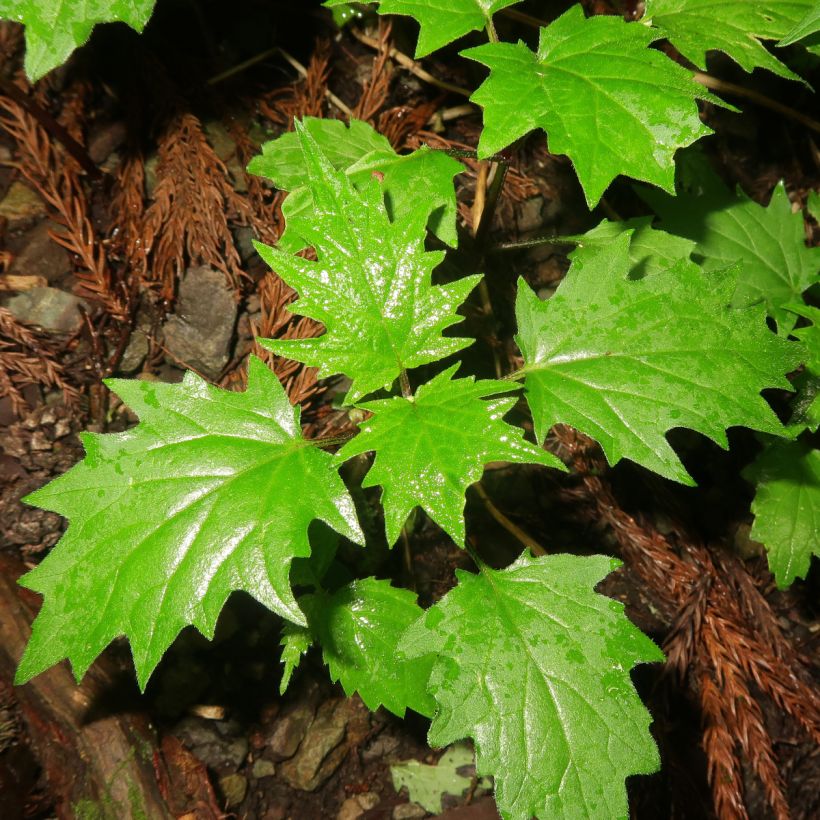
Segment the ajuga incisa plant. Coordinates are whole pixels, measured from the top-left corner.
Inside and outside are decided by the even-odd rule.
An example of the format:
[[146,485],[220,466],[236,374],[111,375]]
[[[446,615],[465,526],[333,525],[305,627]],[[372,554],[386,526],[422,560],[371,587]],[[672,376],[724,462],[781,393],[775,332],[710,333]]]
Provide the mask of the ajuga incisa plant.
[[[310,646],[319,646],[332,678],[372,709],[382,706],[402,717],[408,708],[432,719],[428,738],[434,747],[471,737],[479,775],[493,775],[499,811],[504,818],[627,817],[626,776],[655,772],[660,762],[649,719],[629,677],[635,664],[662,661],[662,651],[627,619],[622,606],[594,589],[619,563],[606,555],[523,555],[504,569],[493,568],[472,548],[464,517],[465,494],[489,462],[530,463],[551,471],[567,468],[542,446],[554,424],[568,425],[598,441],[611,465],[624,458],[677,482],[694,483],[666,437],[671,428],[688,427],[727,447],[726,429],[739,425],[760,432],[766,447],[747,475],[756,485],[754,535],[765,543],[779,585],[804,575],[818,547],[820,456],[811,441],[820,421],[820,314],[803,296],[818,280],[818,251],[805,246],[801,214],[793,213],[781,185],[766,208],[732,192],[696,163],[675,178],[676,155],[709,132],[697,113],[699,98],[722,104],[652,43],[663,37],[700,68],[708,50],[721,49],[747,71],[757,67],[798,79],[764,44],[810,27],[811,2],[715,4],[709,13],[733,18],[704,26],[700,0],[648,0],[643,20],[588,16],[576,5],[541,30],[537,49],[498,40],[492,16],[517,0],[381,0],[379,13],[412,15],[419,22],[419,58],[474,30],[487,29],[489,42],[462,53],[490,69],[473,98],[485,114],[478,158],[490,158],[536,128],[548,132],[550,150],[570,157],[591,208],[619,174],[648,184],[641,193],[660,218],[604,223],[574,241],[570,270],[554,294],[543,302],[521,278],[514,307],[522,368],[495,380],[475,379],[459,358],[473,340],[458,334],[459,309],[480,285],[481,270],[443,281],[434,272],[458,240],[453,177],[462,167],[452,156],[426,148],[401,156],[366,123],[306,119],[266,146],[249,168],[289,193],[283,209],[288,229],[276,247],[256,246],[273,270],[299,295],[290,310],[323,324],[316,338],[260,341],[272,353],[348,380],[343,406],[360,422],[358,433],[343,442],[307,439],[279,381],[259,359],[250,359],[245,393],[217,389],[190,372],[180,385],[110,379],[107,386],[138,414],[141,423],[122,434],[84,434],[85,460],[26,500],[69,518],[69,528],[53,552],[21,581],[44,599],[16,679],[20,684],[67,657],[79,680],[110,641],[125,636],[142,688],[179,632],[191,624],[209,638],[229,594],[242,589],[283,618],[283,689]],[[475,572],[458,571],[455,588],[424,612],[411,591],[372,576],[341,583],[332,571],[340,538],[367,548],[341,465],[372,453],[364,487],[380,487],[387,542],[396,545],[417,507],[472,556]],[[44,41],[45,4],[21,3],[22,20],[29,24],[29,72],[51,64],[70,45]],[[769,387],[795,391],[792,418],[783,425],[760,393]],[[522,397],[533,418],[534,442],[505,418]]]

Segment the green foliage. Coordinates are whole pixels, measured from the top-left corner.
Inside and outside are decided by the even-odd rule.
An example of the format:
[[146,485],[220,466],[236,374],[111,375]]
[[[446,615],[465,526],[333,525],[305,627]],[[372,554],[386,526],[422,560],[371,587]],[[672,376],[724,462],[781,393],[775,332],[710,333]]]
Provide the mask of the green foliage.
[[798,577],[805,577],[808,570],[811,556],[820,556],[820,451],[802,443],[777,441],[767,446],[756,461],[744,474],[757,485],[752,511],[756,515],[750,536],[766,545],[770,570],[775,576],[778,587],[786,588]]
[[264,245],[256,245],[263,258],[301,297],[290,307],[293,312],[322,321],[327,332],[314,340],[262,340],[263,346],[278,354],[319,368],[322,377],[343,373],[352,379],[348,400],[352,402],[373,391],[390,386],[403,370],[426,364],[461,350],[473,340],[441,336],[442,331],[460,320],[455,311],[481,277],[470,276],[448,285],[431,286],[431,273],[444,254],[424,251],[424,229],[431,214],[431,202],[418,196],[408,215],[391,223],[384,204],[382,187],[377,179],[370,179],[359,192],[344,173],[335,170],[305,126],[296,124],[313,201],[312,219],[300,221],[300,232],[317,253],[316,263]]
[[807,45],[817,47],[816,36],[820,31],[820,2],[815,1],[793,28],[788,31],[782,38],[778,44],[780,46],[787,46],[802,41],[811,40]]
[[[479,30],[491,25],[492,16],[498,11],[521,2],[521,0],[436,0],[378,0],[380,13],[412,16],[419,24],[420,30],[415,57],[420,58],[473,31]],[[347,0],[326,0],[325,5],[330,7],[341,6]]]
[[503,417],[516,402],[517,397],[498,397],[502,392],[507,394],[516,386],[507,382],[475,381],[471,378],[451,380],[458,366],[455,365],[418,389],[411,399],[398,397],[360,404],[375,415],[361,426],[359,435],[343,447],[338,457],[343,460],[373,450],[377,457],[364,482],[365,487],[382,485],[388,544],[395,544],[409,515],[418,504],[458,544],[464,546],[465,532],[463,516],[466,488],[481,478],[484,465],[492,461],[537,463],[563,469],[562,463],[555,457],[525,440],[520,430],[504,422]]
[[716,271],[739,262],[741,271],[732,303],[740,307],[763,302],[783,333],[787,333],[794,325],[794,315],[785,307],[820,279],[820,249],[806,247],[802,214],[793,212],[783,184],[776,185],[767,207],[760,206],[740,191],[734,196],[709,169],[699,165],[689,186],[691,191],[681,191],[674,197],[649,189],[640,193],[659,215],[664,229],[696,242],[695,257],[706,271]]
[[[342,121],[305,118],[303,124],[336,170],[345,172],[357,188],[361,189],[371,181],[374,173],[383,174],[382,187],[388,213],[392,221],[405,219],[418,208],[418,190],[423,188],[427,202],[432,206],[428,228],[450,247],[457,244],[456,221],[457,209],[453,177],[463,170],[463,166],[445,153],[424,147],[410,154],[400,155],[393,150],[386,138],[362,121],[352,120],[348,127]],[[300,223],[311,220],[313,204],[310,189],[306,184],[307,170],[297,133],[291,132],[263,145],[261,154],[254,158],[248,168],[249,172],[267,178],[278,188],[290,192],[282,206],[287,228],[277,245],[284,250],[299,251],[309,243],[300,235]]]
[[320,519],[353,541],[364,543],[350,497],[334,467],[333,457],[301,438],[298,409],[292,408],[278,380],[258,359],[251,360],[248,390],[241,394],[210,387],[191,372],[180,385],[114,380],[107,383],[140,417],[140,425],[124,433],[83,437],[86,458],[63,476],[28,497],[28,502],[68,517],[71,525],[59,544],[41,564],[22,579],[23,585],[44,595],[44,602],[16,677],[22,683],[65,657],[70,660],[78,680],[112,639],[124,634],[130,642],[141,687],[181,629],[190,623],[212,638],[218,614],[232,590],[245,590],[271,610],[299,624],[306,621],[292,594],[288,575],[292,558],[311,553],[306,530],[313,519]]
[[486,157],[499,151],[537,127],[548,133],[550,152],[566,154],[572,161],[591,208],[619,173],[674,190],[674,153],[710,132],[699,119],[695,99],[704,98],[688,72],[648,46],[660,36],[649,28],[604,15],[586,19],[580,6],[575,6],[541,32],[538,50],[534,53],[522,43],[491,43],[464,51],[464,55],[491,68],[490,76],[471,98],[484,107],[484,126],[478,152]]
[[539,442],[555,423],[567,423],[599,441],[611,465],[625,457],[670,478],[689,484],[693,482],[664,436],[672,427],[687,427],[700,432],[726,448],[725,429],[736,424],[775,434],[783,432],[780,423],[759,392],[768,387],[790,388],[785,375],[800,362],[800,347],[777,338],[766,326],[762,310],[754,308],[743,311],[726,307],[736,285],[736,269],[706,274],[691,262],[681,262],[665,271],[638,279],[630,278],[628,235],[617,237],[607,249],[591,249],[575,262],[554,296],[542,303],[526,284],[520,281],[516,309],[519,332],[517,340],[524,356],[525,384]]
[[760,40],[781,40],[811,8],[813,0],[720,0],[647,0],[645,18],[658,28],[686,58],[701,68],[706,68],[706,52],[714,50],[724,51],[748,73],[757,68],[764,68],[788,79],[800,79],[766,49]]
[[798,392],[793,404],[793,412],[788,424],[798,433],[806,429],[816,432],[820,426],[820,309],[809,305],[795,304],[787,306],[792,312],[809,320],[810,324],[793,330],[792,334],[804,343],[806,350],[804,371],[794,380]]
[[556,555],[538,559],[523,556],[500,572],[482,565],[479,575],[457,572],[459,584],[407,631],[400,646],[409,659],[437,655],[428,687],[438,706],[429,734],[430,743],[441,746],[468,737],[474,738],[478,773],[495,777],[497,802],[502,818],[626,817],[628,813],[624,779],[628,775],[655,771],[659,754],[649,731],[650,717],[630,682],[629,670],[637,663],[663,660],[662,652],[624,617],[622,604],[593,593],[594,586],[618,565],[608,557]]
[[27,77],[33,82],[66,61],[72,52],[87,41],[95,25],[99,23],[122,21],[140,33],[152,14],[155,0],[49,0],[0,0],[0,19],[13,20],[24,24],[26,29],[26,44],[25,69]]
[[286,621],[283,626],[280,644],[282,648],[281,658],[284,668],[280,684],[280,694],[284,694],[289,686],[294,672],[298,667],[302,659],[314,643],[310,630],[305,626]]
[[320,645],[332,679],[340,682],[348,696],[357,693],[372,711],[382,706],[403,718],[407,707],[427,716],[433,715],[434,705],[426,689],[433,658],[408,661],[397,658],[397,643],[405,629],[423,614],[412,592],[391,586],[388,581],[369,578],[353,582],[333,593],[319,592],[301,597],[299,603],[307,617],[311,633]]

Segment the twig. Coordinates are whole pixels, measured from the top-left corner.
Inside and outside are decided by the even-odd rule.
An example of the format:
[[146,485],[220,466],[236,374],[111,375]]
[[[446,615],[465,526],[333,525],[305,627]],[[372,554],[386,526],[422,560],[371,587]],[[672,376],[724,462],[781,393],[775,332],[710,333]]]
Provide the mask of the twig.
[[536,541],[498,509],[489,497],[479,481],[473,487],[481,499],[491,516],[505,529],[532,552],[536,556],[544,556],[548,554],[546,550]]
[[[284,49],[277,47],[277,50],[285,59],[301,76],[307,78],[308,72],[304,65],[302,64],[286,51]],[[325,96],[348,117],[352,117],[352,110],[339,98],[331,90],[325,89]]]
[[270,57],[278,53],[280,48],[274,47],[262,52],[210,78],[206,82],[206,86],[212,86],[224,81],[248,69]]
[[[396,48],[391,48],[388,55],[403,67],[425,82],[450,92],[469,98],[473,94],[469,89],[439,79],[422,68],[420,64]],[[356,39],[373,49],[381,49],[381,44],[377,40],[366,35],[358,29],[351,27],[350,31]]]

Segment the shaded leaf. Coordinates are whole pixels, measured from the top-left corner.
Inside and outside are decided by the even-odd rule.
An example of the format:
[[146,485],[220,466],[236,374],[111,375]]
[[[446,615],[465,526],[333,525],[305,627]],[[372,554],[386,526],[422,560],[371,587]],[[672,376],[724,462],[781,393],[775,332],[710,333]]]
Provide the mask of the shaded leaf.
[[107,384],[140,416],[140,425],[124,433],[83,436],[86,458],[71,470],[25,500],[69,518],[71,524],[57,547],[20,582],[45,597],[16,677],[20,683],[68,657],[78,680],[112,639],[122,635],[129,639],[141,687],[181,629],[191,623],[210,639],[221,609],[232,590],[244,590],[277,614],[301,624],[305,620],[293,597],[288,576],[292,558],[309,555],[308,525],[318,518],[355,542],[364,543],[351,499],[334,467],[333,457],[302,439],[298,409],[292,408],[278,379],[260,360],[250,359],[248,390],[241,394],[212,387],[190,372],[181,385],[110,379]]
[[360,404],[375,415],[361,425],[361,432],[340,450],[337,458],[344,460],[368,451],[376,451],[375,461],[363,483],[363,487],[382,486],[388,544],[395,544],[410,513],[418,505],[462,547],[465,539],[464,511],[466,488],[481,478],[485,465],[492,461],[541,464],[562,469],[563,465],[556,457],[525,440],[521,430],[504,422],[503,417],[517,401],[517,396],[498,398],[499,393],[508,393],[516,386],[508,382],[476,381],[471,377],[453,380],[457,365],[450,368],[419,388],[412,399],[397,397]]
[[525,384],[539,442],[556,422],[568,424],[599,441],[611,465],[625,457],[667,477],[689,484],[693,482],[664,436],[672,427],[688,427],[727,447],[725,429],[735,425],[781,435],[786,432],[759,392],[770,387],[791,388],[785,375],[801,361],[802,347],[777,337],[767,328],[762,307],[739,310],[727,306],[736,285],[737,270],[707,274],[686,260],[665,271],[636,280],[629,279],[629,236],[616,237],[609,247],[576,259],[554,296],[542,303],[525,283],[520,281],[516,309],[519,331],[517,340],[524,357]]
[[603,556],[555,555],[537,559],[524,555],[504,571],[483,567],[477,576],[457,570],[458,585],[407,630],[400,647],[409,659],[437,653],[428,687],[438,706],[429,734],[431,745],[442,746],[470,736],[475,742],[477,773],[495,777],[497,806],[503,818],[627,817],[626,776],[654,772],[660,764],[657,749],[649,731],[650,717],[633,688],[628,671],[637,663],[664,660],[661,651],[625,618],[622,604],[594,593],[594,587],[619,563]]
[[674,191],[674,153],[710,132],[700,121],[695,99],[707,97],[692,79],[692,74],[648,46],[661,35],[645,26],[610,16],[585,17],[581,6],[574,6],[549,26],[541,29],[538,51],[534,53],[522,43],[493,43],[466,50],[463,54],[490,68],[490,75],[471,99],[484,108],[484,128],[478,148],[482,156],[492,155],[538,127],[547,132],[550,152],[571,158],[591,208],[620,173]]
[[280,643],[282,647],[281,660],[284,665],[279,691],[280,695],[284,695],[290,683],[293,674],[300,664],[302,659],[311,647],[313,643],[312,635],[307,627],[289,622],[284,622],[282,629],[282,635]]
[[327,332],[317,338],[295,340],[265,339],[260,344],[275,353],[320,369],[320,376],[346,374],[352,381],[347,401],[352,402],[373,391],[390,386],[403,370],[430,363],[460,350],[472,343],[472,339],[443,337],[441,332],[462,319],[454,312],[481,278],[473,275],[447,285],[432,286],[430,275],[444,254],[424,251],[425,228],[431,212],[431,203],[423,196],[417,197],[412,212],[392,223],[387,215],[379,182],[372,178],[358,192],[346,175],[335,170],[309,132],[297,121],[297,129],[314,204],[313,218],[303,221],[300,231],[318,255],[316,262],[256,243],[261,256],[301,296],[289,310],[324,323]]
[[789,426],[798,434],[806,429],[816,432],[820,429],[820,309],[804,304],[786,305],[791,312],[810,320],[810,324],[793,330],[792,335],[801,340],[805,344],[804,368],[794,381],[798,393],[792,403],[792,416],[789,421]]

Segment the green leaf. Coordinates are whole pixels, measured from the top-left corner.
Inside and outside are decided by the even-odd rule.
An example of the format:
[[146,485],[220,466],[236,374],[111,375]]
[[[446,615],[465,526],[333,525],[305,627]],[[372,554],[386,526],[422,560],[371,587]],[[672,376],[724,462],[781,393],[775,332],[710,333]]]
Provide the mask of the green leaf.
[[325,662],[334,681],[340,681],[348,697],[356,691],[370,710],[383,706],[401,718],[409,707],[427,717],[433,714],[434,704],[426,689],[432,663],[432,657],[412,661],[397,659],[397,643],[406,628],[423,614],[414,593],[391,586],[389,581],[368,578],[355,581],[333,593],[320,593],[303,596],[299,602],[308,619],[310,629],[316,641],[321,645]]
[[806,352],[803,372],[793,381],[798,392],[792,404],[792,416],[789,421],[789,427],[797,434],[806,429],[816,432],[820,429],[820,309],[803,304],[786,305],[791,312],[810,320],[811,324],[793,330],[792,335],[804,342]]
[[282,629],[282,635],[280,643],[282,647],[281,660],[284,665],[279,691],[280,695],[284,695],[290,683],[293,674],[300,664],[302,659],[311,647],[313,643],[313,637],[307,627],[289,622],[284,622]]
[[99,23],[122,21],[140,33],[151,15],[156,0],[39,0],[0,0],[0,19],[12,20],[25,25],[26,43],[25,68],[27,77],[33,82],[66,61],[72,52],[87,41],[95,25]]
[[[520,0],[379,0],[379,13],[410,16],[420,24],[420,31],[415,56],[420,58],[473,31],[481,30],[487,26],[496,12],[521,2]],[[331,7],[340,5],[347,0],[327,0],[324,5]]]
[[641,195],[661,217],[661,228],[696,241],[695,257],[707,271],[719,270],[738,262],[741,266],[740,278],[731,304],[740,307],[763,302],[783,333],[789,333],[795,318],[784,306],[796,299],[813,284],[820,281],[820,249],[806,247],[802,213],[793,213],[783,183],[776,185],[767,207],[760,206],[740,191],[734,196],[711,171],[703,171],[706,177],[702,194],[681,192],[674,198],[654,190],[641,191]]
[[573,162],[590,208],[594,206],[619,173],[657,185],[671,192],[674,188],[674,154],[680,147],[688,145],[710,132],[700,121],[696,99],[707,98],[688,72],[648,45],[661,35],[645,26],[610,16],[585,18],[581,6],[574,6],[548,27],[542,28],[537,54],[521,43],[493,43],[466,50],[463,54],[491,68],[490,76],[471,98],[484,107],[484,128],[479,145],[480,156],[491,156],[537,127],[547,131],[551,153],[567,155]]
[[640,217],[621,222],[602,221],[599,225],[584,234],[566,238],[578,243],[576,248],[568,254],[572,261],[585,259],[590,253],[597,254],[600,250],[609,246],[615,238],[624,233],[630,233],[628,257],[629,261],[630,277],[634,279],[659,273],[690,257],[696,245],[693,241],[654,229],[651,225],[651,217]]
[[397,397],[360,404],[375,415],[361,425],[361,432],[341,449],[337,457],[342,461],[368,451],[376,451],[375,461],[363,483],[363,487],[382,486],[388,545],[396,542],[408,517],[416,506],[422,507],[457,544],[463,547],[465,538],[464,512],[466,488],[481,478],[485,464],[494,461],[533,463],[564,469],[563,464],[554,456],[524,439],[521,430],[504,422],[503,417],[517,401],[517,397],[497,397],[517,388],[509,382],[477,381],[471,378],[451,380],[459,365],[455,365],[420,387],[412,399]]
[[802,18],[783,36],[778,44],[780,46],[785,46],[793,44],[817,34],[820,30],[820,2],[815,1]]
[[820,452],[800,442],[776,442],[771,443],[744,473],[747,479],[757,484],[752,510],[755,517],[750,537],[764,544],[767,550],[769,566],[780,589],[788,587],[796,577],[804,578],[808,572],[811,556],[820,556]]
[[660,764],[657,749],[649,731],[650,717],[633,688],[628,672],[637,663],[664,660],[661,651],[623,616],[623,605],[593,592],[595,585],[619,564],[604,556],[555,555],[537,559],[523,555],[511,567],[498,571],[483,566],[477,576],[457,570],[459,584],[407,631],[399,647],[411,658],[437,653],[428,688],[439,706],[428,735],[431,744],[439,747],[470,736],[474,739],[478,774],[495,777],[497,802],[502,818],[628,817],[625,777],[654,772]]
[[300,231],[315,249],[319,261],[314,262],[256,243],[260,255],[302,297],[288,308],[293,312],[323,322],[327,333],[317,338],[296,340],[264,339],[260,343],[272,352],[320,369],[320,376],[346,374],[352,381],[347,401],[354,402],[366,394],[391,385],[403,370],[429,363],[459,351],[472,343],[472,339],[443,337],[441,332],[462,319],[454,312],[481,278],[473,275],[447,285],[432,286],[430,274],[443,258],[443,253],[424,251],[425,228],[432,209],[427,197],[417,197],[411,213],[391,223],[383,202],[383,191],[377,180],[371,179],[358,192],[346,175],[335,170],[305,126],[295,123],[315,208],[312,219],[303,221]]
[[[374,173],[383,173],[382,186],[388,213],[392,221],[403,220],[417,208],[418,192],[422,189],[432,210],[428,224],[429,229],[443,241],[453,247],[457,245],[457,206],[453,177],[464,170],[460,163],[443,152],[432,150],[425,146],[407,155],[397,155],[387,139],[365,122],[352,119],[349,127],[339,120],[304,118],[304,125],[335,169],[346,173],[359,190],[369,183]],[[295,252],[303,249],[308,243],[300,234],[300,225],[312,219],[312,198],[307,184],[308,171],[297,134],[290,132],[262,146],[262,154],[254,158],[248,166],[249,172],[267,178],[279,189],[290,192],[283,205],[286,229],[278,244],[281,249]]]
[[555,294],[543,303],[522,280],[516,307],[519,332],[517,340],[524,357],[525,384],[539,442],[555,423],[567,423],[599,441],[611,465],[625,457],[667,477],[689,484],[693,483],[664,436],[673,427],[690,427],[727,448],[725,429],[736,424],[783,436],[786,432],[759,392],[768,387],[791,388],[785,375],[801,361],[800,345],[784,341],[768,330],[762,308],[734,309],[727,306],[736,285],[736,270],[704,274],[698,266],[686,260],[663,272],[635,280],[629,278],[629,236],[616,237],[609,247],[575,261]]
[[801,80],[766,49],[760,40],[779,40],[796,24],[811,6],[812,0],[679,0],[647,0],[645,19],[658,28],[685,57],[700,68],[706,68],[706,53],[715,49],[724,52],[749,73],[759,67],[789,79]]
[[298,409],[292,408],[277,378],[258,359],[251,359],[247,392],[236,393],[212,387],[190,372],[180,385],[114,380],[106,382],[140,417],[140,424],[124,434],[84,435],[85,460],[25,500],[69,518],[71,524],[59,544],[21,583],[45,596],[16,678],[21,683],[67,657],[79,679],[111,640],[123,635],[130,640],[139,683],[142,687],[180,630],[190,623],[211,638],[221,609],[232,590],[244,590],[277,614],[298,623],[306,622],[292,595],[288,574],[293,557],[309,555],[308,525],[318,518],[350,539],[363,544],[352,501],[334,466],[333,457],[302,439]]
[[814,190],[809,192],[806,205],[806,209],[810,216],[820,225],[820,192]]

